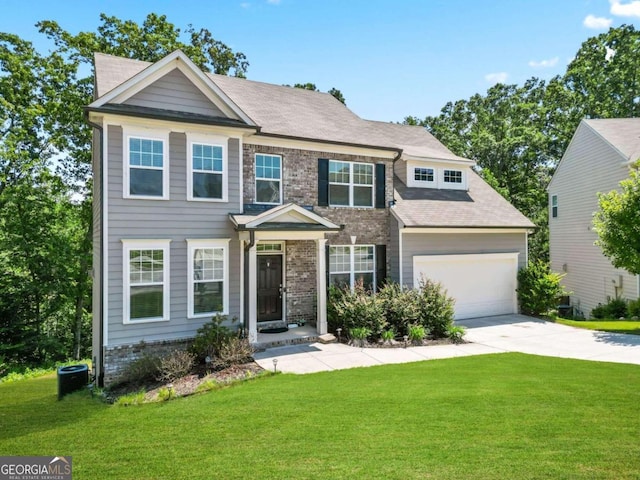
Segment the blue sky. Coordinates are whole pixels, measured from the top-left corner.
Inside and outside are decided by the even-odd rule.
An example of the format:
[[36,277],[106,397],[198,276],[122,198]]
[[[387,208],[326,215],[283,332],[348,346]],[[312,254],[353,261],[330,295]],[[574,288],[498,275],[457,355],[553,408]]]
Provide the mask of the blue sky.
[[209,29],[215,38],[246,54],[249,61],[248,78],[276,84],[315,83],[323,92],[335,87],[342,91],[350,108],[363,118],[386,121],[401,121],[407,114],[421,117],[437,114],[446,102],[466,98],[476,93],[483,93],[496,81],[521,84],[533,75],[545,79],[564,72],[568,62],[587,38],[606,31],[609,27],[640,22],[640,0],[257,0],[149,0],[56,1],[33,0],[29,2],[3,1],[0,31],[14,33],[33,42],[43,52],[52,47],[33,25],[43,19],[55,20],[69,32],[96,31],[100,12],[140,22],[151,12],[167,15],[170,22],[183,29],[189,24]]

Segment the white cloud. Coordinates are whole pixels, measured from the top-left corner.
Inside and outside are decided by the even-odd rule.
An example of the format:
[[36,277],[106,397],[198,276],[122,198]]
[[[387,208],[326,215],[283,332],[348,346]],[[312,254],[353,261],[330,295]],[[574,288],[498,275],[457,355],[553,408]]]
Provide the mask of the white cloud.
[[640,0],[634,0],[629,3],[621,3],[621,0],[610,0],[610,13],[613,15],[627,17],[640,17]]
[[597,17],[591,14],[590,14],[584,19],[583,24],[584,26],[591,29],[607,29],[612,25],[612,20],[604,17]]
[[267,3],[271,5],[279,5],[281,2],[281,0],[267,0]]
[[508,77],[508,73],[504,72],[496,72],[494,73],[490,73],[485,75],[485,77],[484,77],[487,82],[491,84],[502,83],[506,82],[506,81]]
[[251,4],[248,2],[242,2],[244,3],[240,3],[240,7],[244,9],[247,9],[251,7]]
[[528,66],[535,68],[548,68],[553,67],[558,63],[559,59],[560,58],[556,56],[556,57],[546,60],[536,61],[532,60],[528,62]]

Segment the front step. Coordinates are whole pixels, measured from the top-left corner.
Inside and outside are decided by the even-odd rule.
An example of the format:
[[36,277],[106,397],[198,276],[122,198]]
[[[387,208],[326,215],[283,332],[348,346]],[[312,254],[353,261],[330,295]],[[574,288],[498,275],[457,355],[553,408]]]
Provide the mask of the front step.
[[281,339],[275,339],[271,341],[264,341],[253,344],[254,349],[258,351],[267,350],[265,349],[293,345],[297,345],[301,344],[314,343],[320,341],[320,336],[316,334],[314,335],[305,336],[299,337],[293,337]]

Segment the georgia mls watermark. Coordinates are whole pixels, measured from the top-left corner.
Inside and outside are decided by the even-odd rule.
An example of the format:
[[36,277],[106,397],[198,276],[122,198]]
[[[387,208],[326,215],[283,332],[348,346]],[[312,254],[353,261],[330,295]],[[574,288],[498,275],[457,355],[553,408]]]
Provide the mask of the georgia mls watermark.
[[0,480],[72,480],[72,456],[59,457],[45,456],[14,457],[0,456]]

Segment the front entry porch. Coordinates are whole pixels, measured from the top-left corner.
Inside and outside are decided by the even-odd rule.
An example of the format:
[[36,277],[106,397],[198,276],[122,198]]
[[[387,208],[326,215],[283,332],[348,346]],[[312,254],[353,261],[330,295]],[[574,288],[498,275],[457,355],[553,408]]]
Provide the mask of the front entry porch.
[[[275,345],[312,341],[327,333],[326,299],[327,287],[326,243],[325,234],[339,231],[341,227],[302,207],[292,204],[271,208],[258,215],[231,215],[231,219],[235,224],[244,253],[242,273],[243,297],[242,322],[251,343],[259,347],[263,344]],[[304,324],[280,333],[259,333],[262,328],[276,326],[285,327],[289,324]]]

